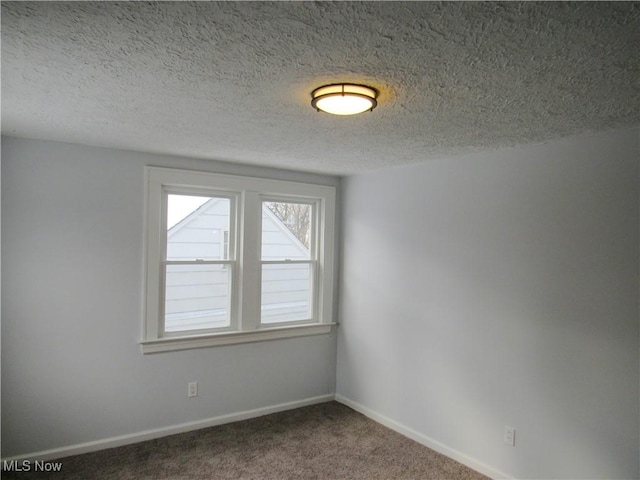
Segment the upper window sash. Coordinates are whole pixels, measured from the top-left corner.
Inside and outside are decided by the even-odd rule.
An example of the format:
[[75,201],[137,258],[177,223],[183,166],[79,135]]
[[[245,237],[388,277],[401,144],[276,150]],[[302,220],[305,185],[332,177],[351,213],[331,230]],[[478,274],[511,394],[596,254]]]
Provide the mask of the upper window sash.
[[[211,251],[208,256],[212,258],[214,253],[222,260],[236,260],[235,253],[237,249],[236,240],[237,225],[238,223],[237,216],[240,194],[236,192],[232,194],[226,191],[196,189],[192,188],[180,188],[169,186],[163,186],[162,190],[163,194],[162,199],[162,232],[166,232],[163,238],[163,258],[168,261],[174,260],[168,257],[167,246],[169,229],[167,224],[169,207],[168,202],[169,196],[183,196],[204,197],[219,200],[227,200],[229,203],[228,219],[229,223],[224,229],[219,229],[220,252]],[[201,258],[194,257],[193,260],[212,260],[205,255]],[[170,227],[172,228],[178,226],[179,221]],[[203,208],[207,202],[205,202],[197,208]],[[188,215],[180,221],[184,221],[189,215]]]

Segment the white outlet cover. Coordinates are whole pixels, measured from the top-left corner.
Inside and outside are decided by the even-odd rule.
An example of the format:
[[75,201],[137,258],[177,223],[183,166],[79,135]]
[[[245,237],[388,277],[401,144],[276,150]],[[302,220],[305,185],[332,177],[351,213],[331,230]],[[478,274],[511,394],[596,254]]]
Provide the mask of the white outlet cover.
[[504,430],[504,434],[503,438],[504,442],[508,445],[515,446],[515,428],[507,426],[505,426]]
[[188,397],[196,397],[198,394],[198,383],[196,382],[190,382],[188,385]]

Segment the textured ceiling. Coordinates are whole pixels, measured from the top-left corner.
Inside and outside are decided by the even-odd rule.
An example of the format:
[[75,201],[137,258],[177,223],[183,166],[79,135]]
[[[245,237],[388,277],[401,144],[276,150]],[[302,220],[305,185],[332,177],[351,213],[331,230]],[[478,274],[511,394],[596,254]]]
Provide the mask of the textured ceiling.
[[[342,175],[462,153],[545,141],[565,136],[640,124],[640,3],[552,2],[499,3],[495,2],[238,2],[162,2],[158,3],[68,2],[2,2],[2,132],[10,135],[255,164]],[[340,81],[366,83],[380,90],[379,105],[375,111],[352,117],[333,117],[310,108],[310,91],[319,85]]]

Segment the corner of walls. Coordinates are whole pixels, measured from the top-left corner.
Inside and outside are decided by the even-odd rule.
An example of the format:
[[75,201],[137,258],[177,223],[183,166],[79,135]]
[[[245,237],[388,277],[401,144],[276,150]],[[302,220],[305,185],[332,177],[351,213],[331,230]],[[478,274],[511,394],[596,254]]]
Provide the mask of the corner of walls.
[[335,394],[335,400],[347,406],[381,424],[415,441],[464,465],[493,479],[514,479],[515,477],[499,471],[479,461],[449,447],[405,425],[401,424],[390,418],[368,408],[341,395]]
[[[505,473],[521,478],[638,478],[640,438],[639,292],[640,206],[638,128],[566,139],[541,145],[471,155],[349,177],[343,187],[343,244],[340,322],[338,337],[337,397],[415,437],[478,465],[487,465],[489,475]],[[506,445],[502,439],[505,426],[516,427],[516,446]]]

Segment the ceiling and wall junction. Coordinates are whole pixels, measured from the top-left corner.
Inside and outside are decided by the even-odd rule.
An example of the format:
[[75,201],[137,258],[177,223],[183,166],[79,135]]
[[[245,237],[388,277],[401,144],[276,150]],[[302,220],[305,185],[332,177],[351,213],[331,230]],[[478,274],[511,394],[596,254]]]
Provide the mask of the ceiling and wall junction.
[[[640,4],[631,2],[133,2],[2,2],[2,132],[8,135],[344,175],[464,153],[548,141],[556,138],[640,124],[640,59],[636,49],[640,42]],[[350,118],[335,118],[312,110],[310,92],[320,85],[343,81],[371,85],[380,91],[378,109]]]

